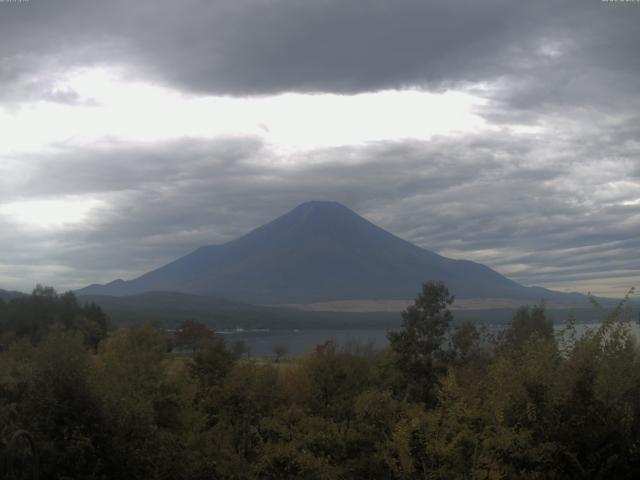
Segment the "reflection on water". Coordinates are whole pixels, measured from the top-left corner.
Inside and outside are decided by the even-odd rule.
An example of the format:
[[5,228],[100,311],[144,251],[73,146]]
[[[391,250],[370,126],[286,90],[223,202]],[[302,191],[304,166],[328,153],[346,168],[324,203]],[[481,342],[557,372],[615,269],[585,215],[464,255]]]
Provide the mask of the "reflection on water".
[[[366,328],[354,329],[302,330],[298,329],[284,330],[257,329],[251,330],[238,329],[232,330],[221,330],[216,333],[223,335],[229,345],[239,341],[244,342],[251,356],[273,356],[275,347],[285,347],[288,355],[299,356],[313,350],[315,346],[330,340],[342,346],[351,344],[364,345],[370,345],[374,348],[379,349],[385,348],[388,344],[387,333],[390,329],[382,328]],[[576,323],[576,332],[579,336],[589,329],[596,329],[601,323]],[[505,328],[506,324],[491,324],[485,326],[490,333],[497,333]],[[630,328],[640,340],[640,326],[634,321]],[[554,327],[559,335],[565,325],[557,323]]]

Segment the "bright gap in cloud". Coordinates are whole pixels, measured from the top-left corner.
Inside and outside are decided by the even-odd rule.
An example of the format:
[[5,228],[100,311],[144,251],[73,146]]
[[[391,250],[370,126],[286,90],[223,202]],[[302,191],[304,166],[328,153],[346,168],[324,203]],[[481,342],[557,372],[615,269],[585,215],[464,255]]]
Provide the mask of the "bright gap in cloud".
[[52,86],[52,90],[74,92],[77,102],[72,104],[57,103],[47,100],[24,104],[14,111],[0,111],[0,127],[5,134],[2,149],[6,152],[40,150],[56,144],[87,145],[103,139],[139,142],[161,141],[184,137],[257,136],[278,149],[295,150],[358,144],[377,141],[404,139],[428,139],[435,135],[455,135],[492,128],[475,112],[486,103],[482,97],[465,91],[450,91],[435,93],[417,90],[392,90],[352,95],[318,94],[286,94],[258,97],[224,97],[187,95],[172,89],[129,79],[115,70],[89,69],[71,73],[63,80]]
[[0,206],[0,215],[5,217],[11,222],[16,224],[34,228],[45,229],[63,228],[64,227],[84,222],[87,218],[89,213],[97,207],[101,205],[100,201],[93,199],[85,199],[69,197],[63,199],[23,201],[8,203]]

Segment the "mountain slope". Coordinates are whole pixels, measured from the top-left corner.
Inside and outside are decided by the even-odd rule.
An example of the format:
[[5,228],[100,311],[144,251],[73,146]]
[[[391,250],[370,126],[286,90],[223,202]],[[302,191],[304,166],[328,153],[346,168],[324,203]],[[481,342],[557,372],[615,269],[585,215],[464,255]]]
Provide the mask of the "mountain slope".
[[0,289],[0,299],[6,302],[7,302],[16,298],[26,297],[28,295],[21,292],[13,291],[8,291]]
[[173,262],[130,281],[118,280],[103,286],[95,285],[79,290],[80,294],[129,295],[150,291],[161,290],[213,296],[250,303],[297,303],[352,299],[402,299],[413,298],[423,282],[429,280],[443,280],[459,298],[487,298],[550,299],[565,295],[539,288],[523,287],[483,265],[469,261],[449,259],[414,245],[376,226],[342,205],[334,202],[307,202],[269,223],[260,227],[237,239],[221,245],[203,247]]

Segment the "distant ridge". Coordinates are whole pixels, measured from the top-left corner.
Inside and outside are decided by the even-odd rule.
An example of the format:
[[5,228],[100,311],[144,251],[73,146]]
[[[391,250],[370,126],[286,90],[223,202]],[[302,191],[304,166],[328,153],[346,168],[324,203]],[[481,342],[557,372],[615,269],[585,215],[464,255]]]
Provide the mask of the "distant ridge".
[[29,296],[26,294],[21,292],[15,291],[8,291],[0,289],[0,299],[6,302],[14,299]]
[[424,281],[443,280],[458,298],[503,298],[536,301],[541,299],[575,301],[584,300],[582,295],[560,293],[537,287],[525,287],[503,276],[486,266],[471,261],[450,259],[412,244],[376,226],[343,205],[335,202],[311,201],[302,204],[278,218],[226,244],[202,247],[183,257],[130,281],[117,280],[105,285],[92,285],[76,292],[82,295],[130,295],[159,290],[210,296],[248,303],[266,304],[323,302],[356,299],[412,299]]
[[308,312],[292,309],[252,305],[222,300],[211,297],[172,292],[163,292],[159,291],[127,296],[81,295],[77,298],[83,303],[94,303],[102,307],[116,326],[133,325],[151,321],[157,324],[171,327],[188,318],[204,322],[216,329],[250,329],[254,328],[265,329],[296,329],[301,327],[314,329],[366,327],[381,327],[396,326],[398,322],[398,315],[381,312],[363,314],[335,312]]

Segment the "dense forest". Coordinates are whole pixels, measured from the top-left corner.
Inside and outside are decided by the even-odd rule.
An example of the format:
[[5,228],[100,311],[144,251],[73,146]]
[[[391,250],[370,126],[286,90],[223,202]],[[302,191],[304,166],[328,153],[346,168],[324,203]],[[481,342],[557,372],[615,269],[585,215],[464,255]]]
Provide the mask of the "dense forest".
[[31,296],[0,303],[0,459],[5,473],[30,479],[37,460],[41,479],[360,479],[640,478],[640,354],[623,301],[597,328],[579,336],[572,318],[558,335],[540,305],[518,309],[506,330],[493,336],[471,323],[455,323],[449,308],[453,298],[444,284],[427,282],[413,304],[402,315],[402,329],[389,334],[390,345],[383,352],[359,345],[339,346],[327,341],[301,358],[248,358],[240,348],[232,348],[205,325],[187,320],[173,333],[147,326],[110,330],[107,316],[95,305],[81,305],[71,293],[59,295],[53,289],[38,287]]

